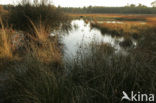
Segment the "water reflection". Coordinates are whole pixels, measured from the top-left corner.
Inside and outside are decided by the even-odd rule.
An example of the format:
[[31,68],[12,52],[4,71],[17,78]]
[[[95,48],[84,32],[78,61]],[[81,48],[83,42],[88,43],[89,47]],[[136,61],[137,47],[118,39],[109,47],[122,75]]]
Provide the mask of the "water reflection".
[[110,24],[108,23],[119,24],[123,24],[123,22],[119,21],[97,21],[97,23],[107,23]]
[[[65,54],[63,55],[66,57],[74,57],[76,55],[77,51],[80,47],[80,46],[83,42],[83,44],[88,44],[92,42],[93,41],[107,43],[111,45],[111,46],[115,48],[116,51],[114,52],[119,53],[119,52],[123,54],[123,55],[127,55],[127,53],[126,49],[122,48],[119,44],[124,41],[124,38],[122,37],[118,38],[120,37],[112,37],[112,36],[108,34],[102,35],[101,31],[95,28],[91,28],[90,25],[90,23],[85,23],[84,20],[80,19],[82,20],[73,20],[71,23],[72,28],[65,36],[64,34],[61,41],[63,42],[65,48],[64,51]],[[136,44],[136,42],[133,42],[133,44]]]

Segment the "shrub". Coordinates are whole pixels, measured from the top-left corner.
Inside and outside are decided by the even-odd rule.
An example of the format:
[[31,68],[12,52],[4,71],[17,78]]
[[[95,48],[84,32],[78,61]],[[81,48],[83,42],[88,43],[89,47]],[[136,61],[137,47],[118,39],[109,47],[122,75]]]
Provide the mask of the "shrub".
[[56,29],[62,24],[67,24],[67,23],[69,20],[67,16],[63,13],[58,10],[57,9],[57,8],[49,4],[42,3],[38,4],[32,4],[28,2],[25,3],[16,5],[17,6],[12,7],[9,11],[9,19],[8,21],[9,25],[12,25],[14,29],[19,30],[21,30],[27,32],[32,33],[33,30],[31,29],[32,27],[32,25],[30,21],[31,20],[34,24],[39,25],[41,21],[45,27],[46,28],[50,27],[51,31],[52,29]]

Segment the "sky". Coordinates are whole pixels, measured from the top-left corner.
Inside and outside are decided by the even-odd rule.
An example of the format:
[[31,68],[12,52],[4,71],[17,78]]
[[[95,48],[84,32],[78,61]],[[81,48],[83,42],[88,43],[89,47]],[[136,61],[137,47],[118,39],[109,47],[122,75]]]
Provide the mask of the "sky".
[[[63,7],[78,7],[91,6],[89,5],[94,6],[110,6],[108,7],[112,6],[116,6],[118,7],[120,6],[124,6],[128,4],[134,4],[138,5],[140,3],[147,6],[151,6],[151,2],[155,1],[153,0],[52,0],[53,4],[57,6],[59,5]],[[15,4],[18,3],[16,2],[21,0],[19,0],[0,0],[0,4]]]

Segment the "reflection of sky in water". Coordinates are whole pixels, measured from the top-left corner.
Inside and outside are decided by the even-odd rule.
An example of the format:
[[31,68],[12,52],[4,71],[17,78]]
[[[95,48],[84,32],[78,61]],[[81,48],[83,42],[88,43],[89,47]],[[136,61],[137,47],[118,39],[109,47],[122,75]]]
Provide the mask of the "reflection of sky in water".
[[123,22],[119,21],[97,21],[97,23],[108,23],[119,24],[123,24]]
[[[97,21],[97,23],[101,23],[114,24],[124,24],[128,22],[120,21]],[[137,23],[142,24],[146,24],[146,22],[140,21],[134,21]],[[94,21],[93,20],[93,22],[94,22]]]
[[119,43],[125,39],[123,37],[119,38],[111,37],[111,35],[102,35],[100,31],[100,30],[94,28],[92,29],[91,30],[90,23],[86,24],[83,20],[73,20],[71,23],[72,27],[71,31],[68,32],[66,36],[65,34],[62,38],[62,42],[64,43],[65,47],[65,56],[70,57],[72,57],[76,55],[77,51],[82,43],[84,44],[88,44],[93,41],[106,43],[110,44],[116,49],[116,53],[119,52],[124,52],[122,53],[126,54],[126,51],[122,50],[124,49],[120,47]]

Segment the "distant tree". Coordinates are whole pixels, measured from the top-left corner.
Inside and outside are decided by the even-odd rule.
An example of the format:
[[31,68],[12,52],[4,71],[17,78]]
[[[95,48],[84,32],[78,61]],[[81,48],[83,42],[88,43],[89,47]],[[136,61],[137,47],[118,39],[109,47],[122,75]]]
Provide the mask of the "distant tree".
[[130,7],[136,7],[136,5],[135,4],[131,4]]
[[87,8],[91,9],[93,7],[91,5]]
[[136,6],[137,5],[128,5],[130,4],[126,5],[125,7],[110,7],[96,6],[92,6],[80,8],[75,8],[67,7],[69,8],[65,7],[61,7],[61,10],[66,12],[73,13],[124,13],[129,14],[127,13],[133,14],[131,13],[138,14],[156,14],[156,8],[153,8],[147,7],[144,5],[140,4]]
[[61,6],[59,4],[57,8],[60,9],[61,9]]
[[152,7],[156,7],[156,1],[154,1],[151,3]]
[[139,3],[137,7],[146,7],[146,6],[140,3]]

